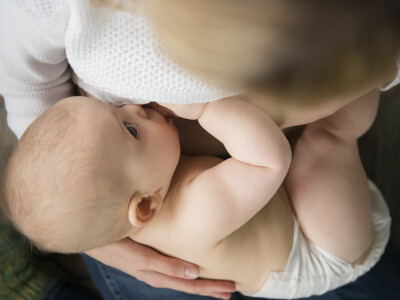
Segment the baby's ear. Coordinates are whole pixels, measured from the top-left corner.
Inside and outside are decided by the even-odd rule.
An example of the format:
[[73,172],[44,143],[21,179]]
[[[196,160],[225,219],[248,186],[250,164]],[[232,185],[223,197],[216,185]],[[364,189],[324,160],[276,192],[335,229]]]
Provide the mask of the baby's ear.
[[128,217],[131,224],[135,227],[139,228],[144,226],[148,222],[152,219],[161,207],[163,199],[158,191],[152,194],[144,196],[139,193],[135,193],[133,197],[131,198],[128,209]]

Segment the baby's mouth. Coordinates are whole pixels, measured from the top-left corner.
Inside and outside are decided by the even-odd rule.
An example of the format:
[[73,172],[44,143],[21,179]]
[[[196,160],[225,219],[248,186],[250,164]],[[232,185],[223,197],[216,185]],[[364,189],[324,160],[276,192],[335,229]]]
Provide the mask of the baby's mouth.
[[152,109],[156,111],[162,115],[162,116],[167,117],[175,116],[175,114],[170,110],[162,106],[155,102],[149,102],[151,103],[144,104],[143,107],[151,108]]

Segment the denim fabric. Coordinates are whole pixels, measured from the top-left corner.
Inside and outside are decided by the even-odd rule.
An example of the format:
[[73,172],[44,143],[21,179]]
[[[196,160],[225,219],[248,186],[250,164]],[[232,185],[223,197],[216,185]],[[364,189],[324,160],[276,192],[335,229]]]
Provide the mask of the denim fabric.
[[[161,300],[165,299],[178,300],[211,300],[217,298],[189,294],[169,289],[159,288],[155,288],[139,280],[120,271],[105,265],[93,259],[86,255],[82,254],[82,256],[87,266],[91,276],[104,300]],[[230,300],[239,300],[240,294],[235,292]]]
[[41,300],[69,300],[73,299],[80,300],[97,300],[97,298],[73,286],[66,281],[61,279],[57,279],[50,284]]
[[[299,299],[302,300],[385,300],[400,299],[400,250],[390,241],[383,256],[379,262],[367,273],[354,282],[320,296],[315,296]],[[154,288],[128,275],[113,268],[106,266],[83,254],[83,257],[94,282],[105,300],[167,300],[171,299],[176,300],[199,300],[216,299],[211,297],[192,295],[168,289],[160,289]],[[250,298],[242,296],[235,292],[230,300],[249,299],[257,300],[262,298]]]

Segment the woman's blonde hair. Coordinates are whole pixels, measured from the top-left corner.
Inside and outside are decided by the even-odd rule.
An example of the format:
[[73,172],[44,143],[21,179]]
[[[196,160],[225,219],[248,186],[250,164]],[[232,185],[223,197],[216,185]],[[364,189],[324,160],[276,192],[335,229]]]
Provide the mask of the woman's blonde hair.
[[355,88],[376,82],[394,72],[396,54],[400,47],[400,3],[396,0],[346,0],[167,0],[144,0],[144,4],[165,49],[174,59],[189,70],[200,76],[217,83],[242,85],[247,89],[277,97],[281,100],[308,102],[348,92]]

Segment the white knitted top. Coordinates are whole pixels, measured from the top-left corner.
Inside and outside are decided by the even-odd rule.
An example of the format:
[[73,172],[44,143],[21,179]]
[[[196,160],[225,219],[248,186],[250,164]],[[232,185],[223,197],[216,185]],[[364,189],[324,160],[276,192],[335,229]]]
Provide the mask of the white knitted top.
[[[19,138],[32,121],[57,101],[73,94],[73,81],[91,95],[115,105],[126,103],[147,103],[153,101],[176,103],[190,103],[211,101],[238,93],[238,91],[217,88],[194,77],[171,61],[161,50],[147,21],[139,11],[135,14],[93,6],[89,0],[0,0],[0,94],[4,97],[9,127]],[[390,86],[400,82],[400,75]]]
[[225,90],[199,80],[171,61],[161,50],[153,35],[152,29],[146,19],[139,12],[134,14],[121,11],[113,11],[103,7],[93,6],[89,0],[0,0],[0,93],[5,99],[8,125],[19,138],[33,120],[57,101],[73,94],[72,80],[91,95],[112,104],[135,103],[141,104],[155,101],[173,103],[183,103],[206,102],[232,95],[238,92]]

